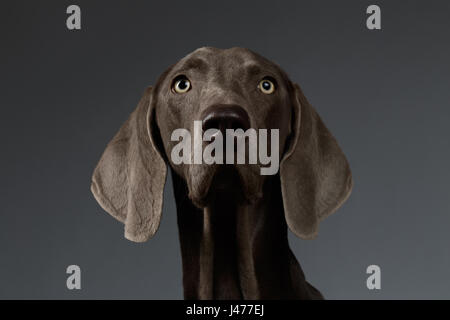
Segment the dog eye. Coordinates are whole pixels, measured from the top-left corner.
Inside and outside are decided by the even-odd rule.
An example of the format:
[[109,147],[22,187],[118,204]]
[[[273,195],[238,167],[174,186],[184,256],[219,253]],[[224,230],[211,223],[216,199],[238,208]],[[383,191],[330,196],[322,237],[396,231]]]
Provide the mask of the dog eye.
[[265,79],[261,80],[258,86],[259,89],[265,94],[272,94],[275,90],[275,86],[274,81],[271,80],[267,78],[263,78]]
[[177,93],[185,93],[191,89],[191,84],[189,80],[184,76],[179,76],[174,79],[172,87],[173,91]]

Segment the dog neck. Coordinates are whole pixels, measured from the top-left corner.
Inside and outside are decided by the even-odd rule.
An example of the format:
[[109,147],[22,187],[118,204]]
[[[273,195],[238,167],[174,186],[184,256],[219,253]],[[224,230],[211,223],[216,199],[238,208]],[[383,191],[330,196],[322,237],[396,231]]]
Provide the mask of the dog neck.
[[289,248],[280,187],[279,178],[268,179],[264,186],[263,198],[250,205],[234,202],[230,197],[218,195],[213,203],[203,209],[196,208],[187,196],[186,182],[174,173],[172,174],[177,205],[179,234],[183,264],[183,278],[184,294],[186,299],[302,299],[321,298],[320,293],[306,282],[300,266]]

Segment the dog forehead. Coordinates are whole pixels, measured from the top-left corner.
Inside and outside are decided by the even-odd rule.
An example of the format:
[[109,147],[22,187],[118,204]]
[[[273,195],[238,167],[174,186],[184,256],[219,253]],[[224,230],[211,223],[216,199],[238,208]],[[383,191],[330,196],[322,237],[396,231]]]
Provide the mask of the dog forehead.
[[211,47],[204,47],[197,49],[183,58],[175,65],[175,69],[192,69],[190,68],[198,69],[205,72],[207,69],[226,70],[230,72],[234,70],[258,66],[262,69],[267,68],[279,70],[279,69],[275,64],[256,53],[248,49],[239,47],[235,47],[227,49],[222,49]]
[[190,53],[185,57],[193,57],[198,56],[196,57],[214,58],[215,57],[219,59],[222,58],[234,60],[247,60],[252,59],[257,60],[262,58],[261,56],[254,52],[246,48],[239,47],[235,47],[224,49],[212,47],[201,47]]

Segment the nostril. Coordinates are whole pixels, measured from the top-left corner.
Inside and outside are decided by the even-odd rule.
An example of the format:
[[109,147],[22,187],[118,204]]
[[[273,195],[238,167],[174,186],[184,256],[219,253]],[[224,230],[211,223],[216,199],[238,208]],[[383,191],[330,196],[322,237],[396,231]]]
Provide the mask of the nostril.
[[234,129],[232,130],[242,129],[245,131],[248,129],[246,125],[244,123],[240,118],[231,117],[228,121],[227,129]]
[[212,117],[209,117],[204,119],[202,125],[203,127],[203,131],[205,131],[209,129],[219,129],[218,124],[218,120]]
[[243,129],[245,132],[248,128],[248,124],[247,126],[242,120],[237,117],[233,116],[212,116],[214,117],[209,117],[202,122],[203,130],[205,131],[209,129],[216,129],[221,131],[225,131],[227,129],[234,129],[232,130]]
[[219,130],[223,132],[227,129],[238,130],[236,129],[241,129],[245,131],[250,128],[249,119],[247,113],[242,107],[231,105],[217,105],[210,107],[207,111],[202,124],[203,131],[210,129],[215,129]]

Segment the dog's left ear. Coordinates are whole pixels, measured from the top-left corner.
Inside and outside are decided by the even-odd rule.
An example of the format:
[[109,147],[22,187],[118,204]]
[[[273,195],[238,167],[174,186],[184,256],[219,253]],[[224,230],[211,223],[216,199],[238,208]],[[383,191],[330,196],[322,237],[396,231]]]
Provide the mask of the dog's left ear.
[[293,84],[291,98],[293,106],[292,124],[293,130],[289,145],[280,165],[280,174],[282,193],[286,220],[289,227],[298,237],[305,239],[314,238],[317,234],[319,222],[326,217],[334,212],[343,204],[350,194],[353,184],[349,165],[346,158],[335,139],[326,127],[316,112],[306,99],[298,85]]
[[143,242],[153,236],[159,226],[162,209],[163,193],[167,170],[165,162],[157,149],[152,129],[155,129],[154,112],[152,104],[152,87],[146,90],[137,107],[107,146],[93,174],[91,189],[96,199],[103,209],[120,221],[125,224],[125,237],[131,241]]

